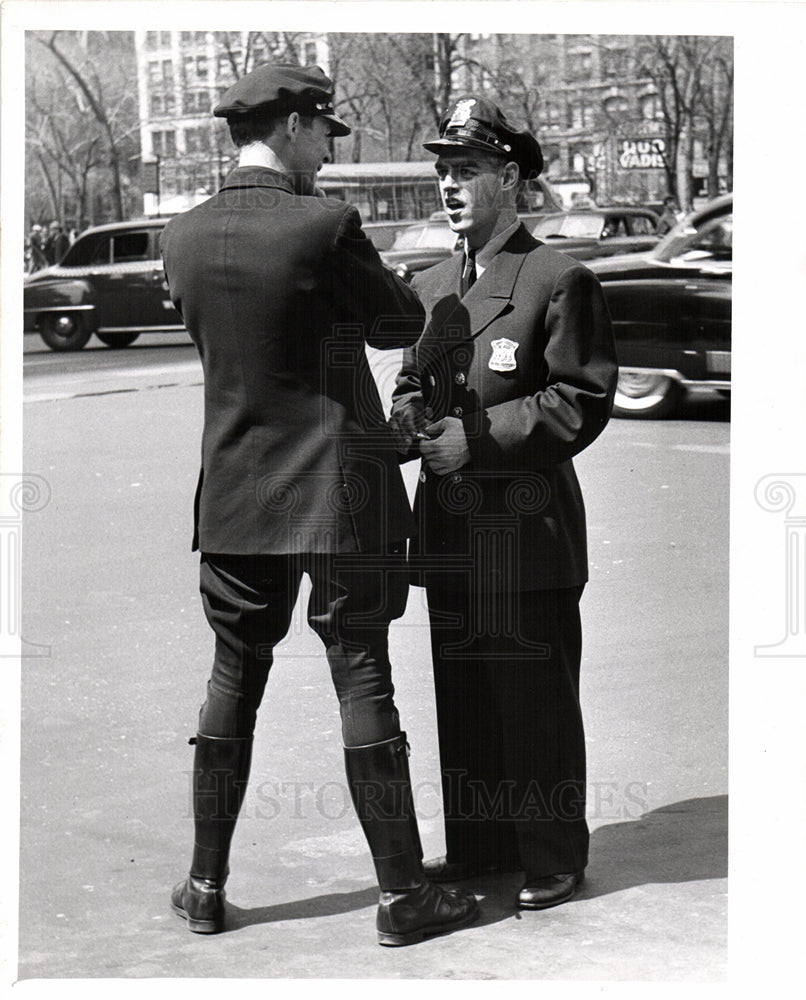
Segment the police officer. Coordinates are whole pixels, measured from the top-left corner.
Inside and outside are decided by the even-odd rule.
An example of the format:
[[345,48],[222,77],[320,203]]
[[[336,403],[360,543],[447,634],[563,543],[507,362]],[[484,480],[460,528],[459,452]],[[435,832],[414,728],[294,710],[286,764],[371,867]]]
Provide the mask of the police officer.
[[450,226],[463,240],[464,252],[418,275],[414,283],[428,314],[422,338],[406,351],[395,391],[391,423],[404,456],[423,459],[414,509],[419,531],[412,545],[411,564],[428,594],[445,816],[446,856],[426,862],[428,876],[448,881],[488,871],[524,870],[526,875],[517,903],[524,908],[544,908],[569,900],[584,876],[589,838],[585,815],[585,746],[579,695],[581,644],[579,600],[587,577],[585,511],[572,459],[601,433],[611,412],[617,369],[609,316],[598,280],[583,265],[535,240],[517,219],[516,202],[519,185],[540,173],[544,162],[538,142],[528,131],[515,128],[486,96],[470,94],[458,99],[442,118],[438,138],[424,145],[438,156],[435,167]]
[[242,78],[225,95],[213,114],[226,118],[240,161],[214,197],[166,225],[161,247],[171,297],[200,353],[204,374],[204,419],[194,547],[201,550],[200,586],[205,613],[215,636],[215,656],[195,742],[194,781],[195,842],[189,877],[174,888],[171,905],[195,933],[222,930],[230,843],[248,779],[255,722],[276,645],[287,633],[303,573],[312,579],[307,619],[324,644],[340,706],[348,783],[369,845],[381,890],[377,924],[380,944],[401,945],[469,923],[477,914],[476,899],[436,888],[424,875],[408,771],[406,739],[395,708],[387,643],[389,622],[405,609],[407,581],[402,565],[411,516],[392,441],[365,354],[365,343],[383,349],[412,343],[422,326],[422,309],[414,293],[381,262],[351,205],[314,196],[316,174],[328,157],[331,138],[351,131],[334,112],[331,82],[319,68],[265,64]]

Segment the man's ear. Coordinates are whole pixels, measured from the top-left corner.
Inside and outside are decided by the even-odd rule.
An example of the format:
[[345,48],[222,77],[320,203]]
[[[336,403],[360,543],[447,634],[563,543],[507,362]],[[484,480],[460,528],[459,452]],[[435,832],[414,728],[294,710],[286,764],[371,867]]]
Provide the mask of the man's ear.
[[285,128],[286,136],[290,139],[294,138],[300,126],[300,116],[298,112],[291,112],[287,118]]
[[518,165],[513,161],[509,161],[505,166],[502,172],[502,190],[508,190],[514,187],[518,184],[520,173]]

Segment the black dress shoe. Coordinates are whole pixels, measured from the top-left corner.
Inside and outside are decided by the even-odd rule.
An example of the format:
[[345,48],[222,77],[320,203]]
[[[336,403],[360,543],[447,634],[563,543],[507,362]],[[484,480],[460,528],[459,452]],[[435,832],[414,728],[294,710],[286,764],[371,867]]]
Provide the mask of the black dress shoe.
[[505,863],[501,862],[483,866],[466,862],[449,862],[445,856],[427,860],[423,862],[423,870],[428,879],[435,882],[448,882],[459,881],[485,874],[511,872],[522,870],[518,862]]
[[479,909],[475,897],[465,895],[456,890],[445,890],[426,881],[419,887],[403,891],[381,891],[376,923],[379,943],[388,946],[400,946],[414,944],[429,936],[444,934],[468,925],[478,917]]
[[542,909],[552,907],[564,903],[571,899],[584,878],[584,870],[576,872],[537,877],[527,876],[526,881],[519,894],[518,902],[519,908],[530,909]]
[[198,933],[219,933],[223,928],[225,891],[219,884],[207,879],[200,879],[189,876],[186,880],[175,886],[171,896],[171,906],[174,912],[186,920],[189,930]]

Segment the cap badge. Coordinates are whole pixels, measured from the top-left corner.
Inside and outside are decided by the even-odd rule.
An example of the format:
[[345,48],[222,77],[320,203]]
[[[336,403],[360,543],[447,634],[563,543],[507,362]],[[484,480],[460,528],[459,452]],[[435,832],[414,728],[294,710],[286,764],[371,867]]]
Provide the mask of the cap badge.
[[502,338],[491,342],[492,353],[488,363],[489,370],[500,372],[507,372],[515,370],[517,366],[515,358],[515,352],[519,346],[519,342],[515,342],[506,338]]
[[458,102],[454,109],[450,119],[445,127],[464,126],[471,116],[471,108],[476,104],[476,99],[466,99]]

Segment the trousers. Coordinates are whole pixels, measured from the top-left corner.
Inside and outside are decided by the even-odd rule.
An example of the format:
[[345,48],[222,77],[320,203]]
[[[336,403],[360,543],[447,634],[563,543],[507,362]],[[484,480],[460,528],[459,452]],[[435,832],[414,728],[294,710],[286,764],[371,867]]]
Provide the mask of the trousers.
[[403,542],[381,552],[351,554],[241,555],[202,553],[200,568],[200,588],[205,615],[215,634],[215,652],[206,698],[199,715],[199,732],[211,737],[240,738],[252,736],[272,662],[274,648],[288,633],[303,574],[308,573],[312,587],[307,609],[307,621],[323,642],[339,702],[344,746],[355,747],[394,738],[400,731],[388,652],[388,630],[390,621],[404,614],[408,589]]
[[582,870],[587,863],[589,836],[585,815],[585,742],[579,695],[581,636],[579,604],[582,587],[530,592],[486,593],[451,588],[449,580],[427,584],[448,860],[483,866],[499,864],[524,869],[534,877]]

